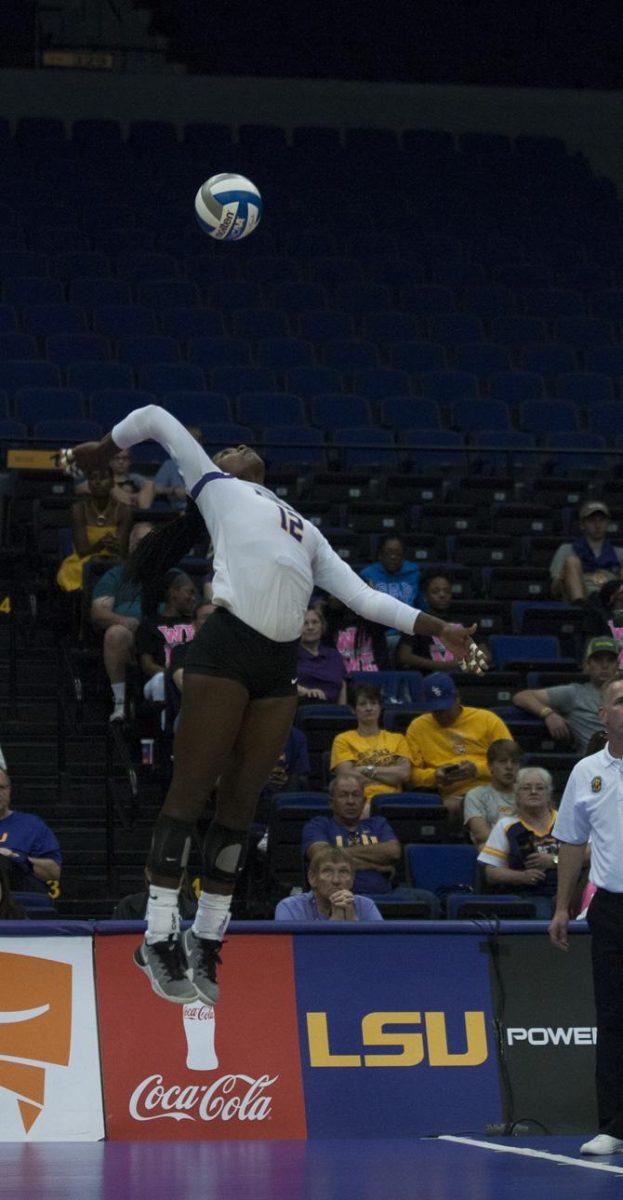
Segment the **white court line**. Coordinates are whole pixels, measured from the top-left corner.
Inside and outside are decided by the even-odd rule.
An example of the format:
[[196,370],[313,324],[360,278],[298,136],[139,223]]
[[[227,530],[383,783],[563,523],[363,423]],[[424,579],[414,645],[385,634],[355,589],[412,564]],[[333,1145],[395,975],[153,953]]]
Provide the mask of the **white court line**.
[[623,1174],[623,1167],[590,1161],[584,1158],[578,1158],[534,1149],[502,1145],[470,1138],[451,1135],[439,1135],[438,1139],[460,1144],[468,1145],[502,1153],[539,1158],[554,1162],[608,1173]]

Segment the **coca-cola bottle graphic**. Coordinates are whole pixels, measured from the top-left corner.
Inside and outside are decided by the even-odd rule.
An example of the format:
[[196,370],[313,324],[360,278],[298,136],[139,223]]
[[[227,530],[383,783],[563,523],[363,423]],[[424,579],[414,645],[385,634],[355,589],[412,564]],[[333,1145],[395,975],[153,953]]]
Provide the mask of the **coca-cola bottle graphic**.
[[199,1071],[208,1071],[217,1068],[219,1064],[215,1048],[215,1013],[213,1005],[206,1005],[199,999],[183,1006],[183,1023],[187,1045],[187,1053],[186,1064],[189,1069]]

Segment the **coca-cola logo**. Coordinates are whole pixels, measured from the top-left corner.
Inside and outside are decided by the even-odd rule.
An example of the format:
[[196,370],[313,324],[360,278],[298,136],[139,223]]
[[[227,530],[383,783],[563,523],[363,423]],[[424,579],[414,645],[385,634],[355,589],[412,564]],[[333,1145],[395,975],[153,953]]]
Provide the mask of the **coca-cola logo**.
[[129,1105],[130,1114],[135,1120],[143,1122],[160,1119],[211,1121],[215,1120],[264,1121],[271,1115],[272,1096],[264,1094],[277,1080],[279,1076],[270,1077],[265,1074],[256,1079],[244,1074],[225,1074],[209,1084],[165,1087],[162,1075],[154,1074],[141,1081],[132,1094]]

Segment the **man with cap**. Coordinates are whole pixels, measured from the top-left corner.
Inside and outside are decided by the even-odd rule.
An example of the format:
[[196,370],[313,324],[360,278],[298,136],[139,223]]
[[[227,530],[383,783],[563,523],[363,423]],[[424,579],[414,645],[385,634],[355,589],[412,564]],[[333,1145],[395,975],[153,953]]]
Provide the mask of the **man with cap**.
[[586,683],[572,682],[548,688],[520,690],[513,697],[513,704],[541,718],[555,741],[573,741],[578,752],[583,755],[591,737],[603,727],[598,715],[602,702],[602,687],[618,677],[618,648],[613,638],[606,636],[597,636],[588,641],[584,655],[583,669],[588,678]]
[[437,790],[448,812],[449,828],[456,833],[462,826],[462,806],[465,793],[478,784],[488,784],[491,778],[487,757],[488,746],[498,739],[512,740],[510,732],[500,717],[486,709],[463,706],[455,682],[450,675],[436,671],[423,681],[424,705],[428,711],[411,722],[406,732],[406,738],[413,764],[411,783],[414,788],[429,788]]
[[609,580],[620,578],[623,561],[623,547],[615,547],[606,536],[611,512],[602,500],[594,499],[584,502],[579,511],[580,536],[570,543],[564,543],[555,551],[550,567],[552,597],[572,603],[583,603],[587,597],[597,591]]

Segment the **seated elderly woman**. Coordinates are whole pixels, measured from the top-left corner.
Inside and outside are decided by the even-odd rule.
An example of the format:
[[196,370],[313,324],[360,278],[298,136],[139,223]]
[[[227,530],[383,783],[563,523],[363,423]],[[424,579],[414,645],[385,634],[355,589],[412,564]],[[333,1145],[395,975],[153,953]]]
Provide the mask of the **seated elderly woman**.
[[101,556],[119,559],[125,555],[133,519],[132,509],[111,496],[114,482],[112,471],[108,469],[91,471],[87,478],[89,491],[74,500],[71,512],[71,524],[73,552],[64,559],[57,573],[57,583],[66,593],[82,589],[83,579],[83,567],[92,557]]
[[331,751],[330,767],[337,777],[344,774],[356,774],[364,784],[364,794],[368,806],[375,795],[402,791],[409,782],[412,764],[406,739],[402,734],[384,730],[381,725],[382,703],[380,690],[372,684],[360,684],[354,688],[354,705],[357,722],[356,729],[343,731],[335,737]]
[[317,852],[307,870],[311,890],[299,895],[287,897],[278,903],[274,918],[279,921],[381,921],[382,917],[373,900],[369,897],[353,894],[354,868],[346,854],[339,847],[327,846]]
[[346,704],[346,672],[342,658],[338,651],[324,642],[326,631],[326,624],[322,615],[314,608],[309,608],[306,613],[300,643],[297,663],[298,683],[297,690],[299,698],[324,701],[328,703]]
[[524,767],[518,771],[515,787],[516,814],[501,817],[492,829],[484,847],[478,856],[478,861],[484,864],[487,883],[492,890],[503,893],[524,894],[535,902],[537,918],[549,920],[557,887],[558,843],[552,833],[557,814],[553,804],[553,782],[550,773],[541,766]]

